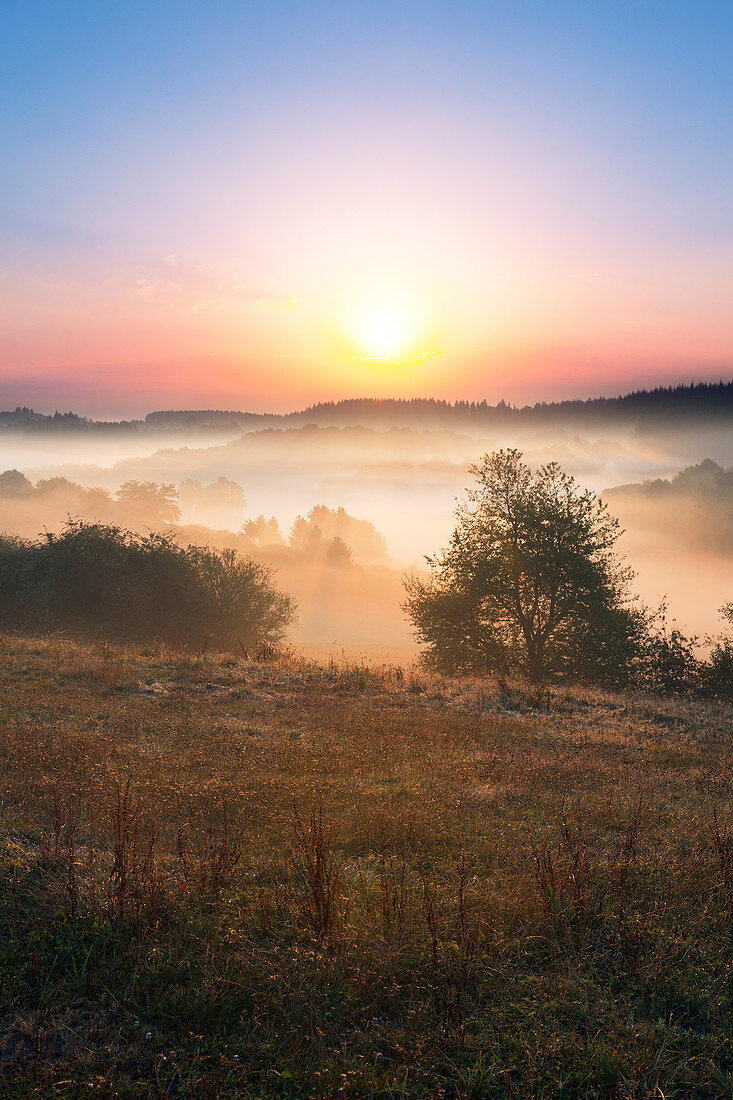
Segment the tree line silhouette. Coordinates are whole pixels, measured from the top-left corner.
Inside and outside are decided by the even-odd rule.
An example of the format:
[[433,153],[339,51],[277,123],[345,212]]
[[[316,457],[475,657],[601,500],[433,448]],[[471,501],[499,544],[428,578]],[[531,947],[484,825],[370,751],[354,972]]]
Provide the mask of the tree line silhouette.
[[26,407],[0,412],[0,431],[21,428],[26,431],[104,431],[166,429],[197,429],[205,426],[253,428],[313,423],[334,426],[361,424],[368,426],[459,427],[481,426],[578,424],[611,423],[628,425],[637,422],[654,424],[710,418],[719,421],[733,419],[733,381],[720,380],[641,389],[623,395],[536,403],[522,406],[501,400],[494,405],[485,401],[450,401],[428,398],[356,398],[315,403],[304,409],[282,414],[220,409],[156,410],[147,414],[143,420],[97,421],[70,412],[45,415]]

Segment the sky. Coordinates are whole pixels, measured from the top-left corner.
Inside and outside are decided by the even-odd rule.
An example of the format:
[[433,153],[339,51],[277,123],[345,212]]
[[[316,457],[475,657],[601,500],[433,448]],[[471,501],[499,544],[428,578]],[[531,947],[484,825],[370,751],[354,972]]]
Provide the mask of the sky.
[[733,3],[692,0],[482,0],[298,3],[283,0],[125,3],[24,0],[5,9],[0,76],[0,409],[22,405],[110,416],[140,415],[154,408],[225,408],[281,411],[348,396],[409,396],[524,401],[608,393],[681,380],[733,377]]

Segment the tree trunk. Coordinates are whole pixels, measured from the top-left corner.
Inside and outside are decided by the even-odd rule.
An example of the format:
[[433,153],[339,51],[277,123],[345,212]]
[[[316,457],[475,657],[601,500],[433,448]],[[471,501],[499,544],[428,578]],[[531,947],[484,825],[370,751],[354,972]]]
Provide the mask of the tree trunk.
[[542,683],[545,677],[544,647],[542,643],[534,639],[527,644],[528,667],[529,677],[533,683]]

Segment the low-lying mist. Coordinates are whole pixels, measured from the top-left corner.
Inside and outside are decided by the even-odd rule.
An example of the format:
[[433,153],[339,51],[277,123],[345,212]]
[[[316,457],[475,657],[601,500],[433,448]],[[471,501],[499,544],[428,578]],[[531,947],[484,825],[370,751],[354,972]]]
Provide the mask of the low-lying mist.
[[668,430],[606,423],[531,428],[514,425],[491,431],[444,428],[297,425],[244,429],[226,420],[213,425],[174,423],[164,431],[156,422],[145,432],[0,432],[0,470],[16,470],[24,477],[6,474],[0,480],[0,531],[30,539],[45,529],[59,531],[70,516],[142,530],[175,530],[178,540],[234,548],[271,566],[280,587],[296,597],[299,618],[291,639],[302,645],[411,650],[411,629],[401,609],[403,572],[424,568],[424,557],[443,547],[452,529],[455,504],[471,481],[470,467],[484,452],[515,445],[534,466],[554,459],[586,486],[602,494],[626,530],[619,545],[638,574],[634,588],[652,606],[667,598],[670,612],[686,630],[703,635],[718,630],[718,607],[733,595],[733,433],[724,424],[676,421]]

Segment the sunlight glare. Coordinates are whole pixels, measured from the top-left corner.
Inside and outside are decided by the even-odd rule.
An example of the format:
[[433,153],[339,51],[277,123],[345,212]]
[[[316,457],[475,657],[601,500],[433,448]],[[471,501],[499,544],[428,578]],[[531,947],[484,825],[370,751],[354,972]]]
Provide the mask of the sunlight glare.
[[369,305],[364,311],[359,321],[357,334],[358,340],[365,356],[386,359],[397,359],[406,352],[415,335],[408,312],[396,302],[376,302]]

